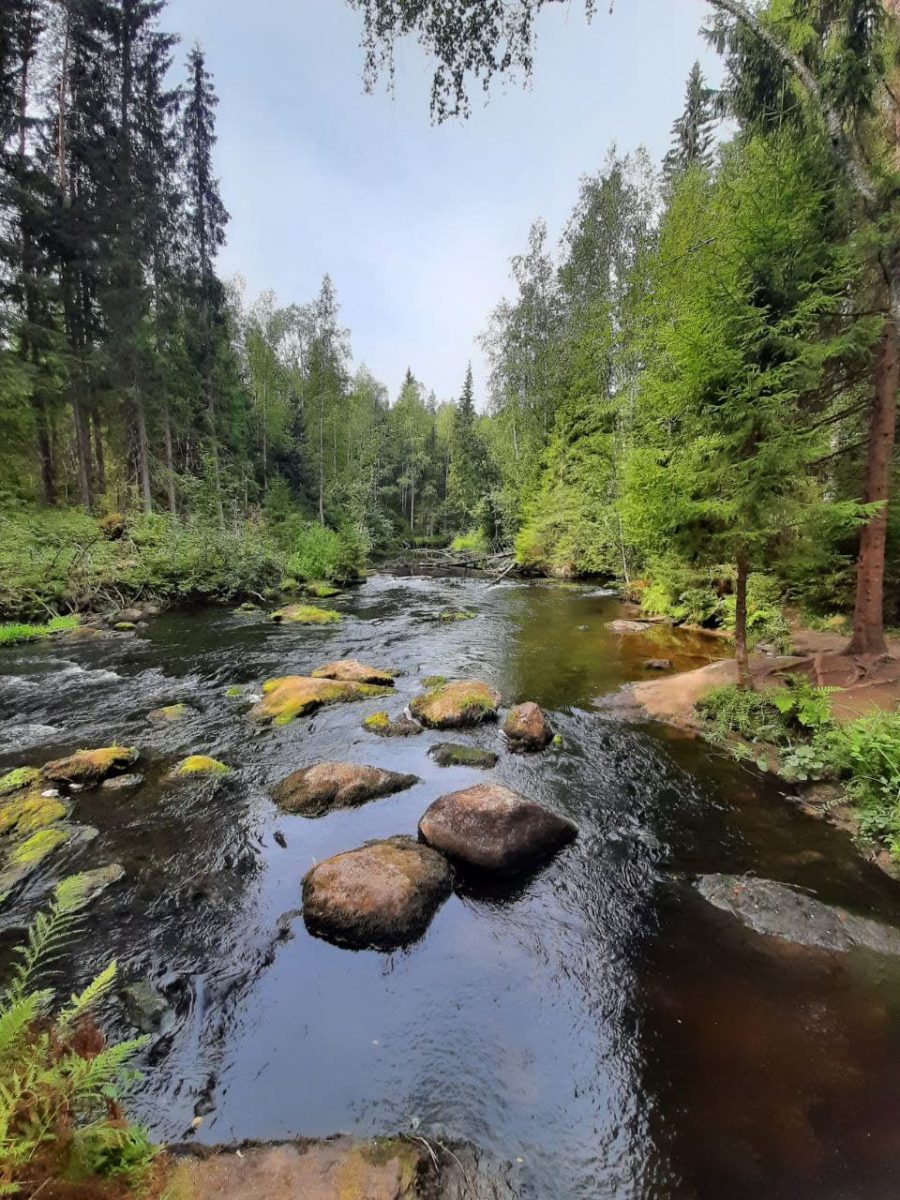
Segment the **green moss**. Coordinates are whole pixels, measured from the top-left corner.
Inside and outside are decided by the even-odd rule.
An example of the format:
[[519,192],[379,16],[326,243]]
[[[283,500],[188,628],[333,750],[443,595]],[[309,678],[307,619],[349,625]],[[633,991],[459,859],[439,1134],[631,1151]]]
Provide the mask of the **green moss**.
[[41,861],[69,839],[69,834],[67,830],[57,827],[51,827],[38,830],[24,841],[14,846],[10,852],[9,859],[11,865],[15,867],[33,866]]
[[435,690],[441,687],[447,682],[447,678],[441,675],[429,675],[423,681],[423,686],[429,690]]
[[0,796],[4,796],[27,787],[37,784],[40,779],[40,772],[34,767],[20,767],[12,770],[0,778]]
[[365,718],[362,724],[365,729],[371,732],[380,733],[385,733],[389,731],[391,726],[391,721],[389,715],[386,711],[378,711]]
[[151,720],[163,722],[175,722],[180,720],[189,715],[193,710],[185,703],[177,703],[164,706],[151,711],[148,715]]
[[222,776],[230,773],[231,768],[225,764],[211,757],[197,754],[189,756],[179,762],[173,769],[171,773],[172,777],[186,777],[199,775]]
[[439,743],[431,748],[430,754],[441,767],[458,766],[465,766],[482,769],[490,769],[494,767],[498,760],[497,754],[477,747],[453,743]]
[[243,690],[241,686],[237,685],[231,685],[226,690],[225,695],[229,698],[240,698],[243,694]]
[[0,835],[14,831],[16,836],[22,836],[50,826],[67,815],[67,808],[57,797],[44,797],[38,790],[18,795],[0,805]]
[[473,612],[461,610],[445,609],[440,612],[438,618],[442,622],[447,623],[465,621],[473,619],[478,615]]
[[563,744],[563,739],[560,734],[556,734],[553,738],[551,744],[556,749],[562,748]]
[[0,624],[0,645],[12,645],[41,639],[57,633],[74,629],[78,626],[80,619],[77,615],[55,617],[45,624],[31,624],[9,623]]
[[333,610],[326,609],[311,605],[294,604],[275,611],[272,615],[273,620],[286,623],[309,625],[322,625],[338,623],[341,619],[341,614]]
[[307,594],[315,598],[326,599],[340,594],[340,589],[327,582],[321,581],[310,581],[305,586],[305,590]]
[[129,621],[118,621],[113,626],[113,630],[120,632],[129,632],[134,631],[137,627],[136,623]]
[[109,775],[125,771],[138,760],[138,751],[133,748],[117,746],[87,750],[80,750],[67,758],[48,763],[42,768],[42,775],[51,782],[89,786],[95,786]]
[[67,911],[76,911],[87,906],[110,886],[123,878],[125,874],[124,868],[116,863],[68,876],[57,885],[55,892],[57,898],[63,898]]

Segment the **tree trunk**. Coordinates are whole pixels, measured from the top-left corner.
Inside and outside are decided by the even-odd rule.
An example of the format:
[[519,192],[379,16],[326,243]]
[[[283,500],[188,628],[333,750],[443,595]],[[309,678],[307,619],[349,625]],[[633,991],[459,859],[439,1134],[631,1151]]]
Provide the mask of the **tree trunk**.
[[735,615],[735,656],[738,668],[738,682],[740,687],[749,687],[750,678],[747,642],[747,591],[748,561],[746,551],[742,548],[737,555],[737,572],[735,596],[736,600]]
[[177,516],[177,502],[176,498],[174,460],[169,407],[168,400],[164,397],[163,406],[164,437],[167,479],[167,491],[169,511],[173,516]]
[[852,635],[846,654],[880,656],[888,653],[883,630],[883,595],[889,498],[893,452],[896,432],[900,337],[900,274],[892,282],[890,308],[884,324],[876,362],[874,399],[870,409],[868,449],[863,501],[881,504],[878,513],[862,528],[857,565],[857,585]]
[[96,482],[98,492],[102,495],[106,490],[105,459],[103,446],[102,429],[99,413],[95,405],[91,412],[91,422],[93,434],[94,452],[96,467]]
[[134,388],[134,401],[136,428],[138,437],[138,468],[143,510],[146,514],[152,512],[152,497],[149,466],[149,449],[144,406],[139,390]]
[[320,395],[319,402],[319,504],[319,518],[320,524],[324,526],[324,412],[324,397]]
[[37,445],[41,472],[41,501],[48,506],[56,505],[56,483],[51,441],[46,409],[43,399],[33,394],[31,400],[34,413]]
[[73,392],[72,398],[73,418],[78,456],[79,474],[79,489],[81,501],[87,512],[91,511],[93,499],[91,485],[91,453],[90,440],[87,417],[83,405],[76,392]]

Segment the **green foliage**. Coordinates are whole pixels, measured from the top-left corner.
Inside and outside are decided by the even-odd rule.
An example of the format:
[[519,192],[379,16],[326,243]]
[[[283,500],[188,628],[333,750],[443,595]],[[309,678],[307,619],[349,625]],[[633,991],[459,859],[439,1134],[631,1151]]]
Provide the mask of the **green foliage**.
[[143,1039],[106,1046],[92,1024],[92,1013],[114,985],[116,971],[114,962],[52,1016],[53,990],[38,986],[39,979],[71,938],[79,897],[78,888],[59,885],[48,908],[33,920],[24,945],[18,948],[10,979],[0,996],[0,1194],[11,1195],[43,1189],[51,1180],[119,1176],[131,1187],[139,1188],[146,1178],[156,1152],[143,1129],[115,1119],[120,1093],[132,1077],[127,1064],[144,1043]]
[[453,552],[471,552],[477,555],[486,554],[490,551],[490,545],[482,530],[478,529],[472,529],[453,538],[450,547]]
[[0,646],[15,644],[42,639],[57,633],[74,629],[79,623],[79,618],[76,614],[51,618],[48,622],[40,625],[13,623],[0,624]]
[[782,686],[758,690],[731,684],[715,689],[699,700],[695,707],[698,714],[710,723],[709,735],[714,740],[724,740],[734,734],[753,742],[762,742],[776,746],[790,746],[798,736],[804,737],[833,727],[829,697],[837,689],[817,687],[802,675],[787,675]]
[[305,525],[296,536],[286,566],[289,575],[303,581],[326,580],[342,581],[356,577],[366,556],[363,535],[350,526],[337,531],[313,522]]
[[900,858],[900,712],[883,712],[861,718],[835,731],[827,742],[829,763],[848,780],[850,794],[859,812],[861,833],[889,844],[893,856]]

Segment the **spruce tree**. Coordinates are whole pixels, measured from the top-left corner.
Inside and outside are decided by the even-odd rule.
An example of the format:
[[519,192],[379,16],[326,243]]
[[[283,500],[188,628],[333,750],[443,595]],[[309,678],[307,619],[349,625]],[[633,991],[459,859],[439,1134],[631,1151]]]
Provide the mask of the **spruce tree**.
[[695,61],[691,69],[686,86],[684,110],[672,127],[672,145],[663,162],[663,175],[670,184],[683,172],[695,165],[707,170],[712,166],[713,127],[715,120],[712,104],[712,91],[706,86],[699,61]]

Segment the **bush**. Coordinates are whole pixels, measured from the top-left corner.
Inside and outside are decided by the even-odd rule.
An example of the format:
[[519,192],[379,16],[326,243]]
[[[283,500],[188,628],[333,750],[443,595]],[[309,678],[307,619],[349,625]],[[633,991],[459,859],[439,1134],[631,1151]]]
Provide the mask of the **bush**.
[[37,986],[36,980],[71,934],[76,912],[85,902],[78,878],[60,884],[48,909],[34,920],[24,946],[19,948],[10,983],[0,996],[0,1195],[37,1194],[55,1180],[115,1179],[121,1184],[139,1189],[151,1170],[156,1151],[143,1130],[122,1120],[119,1096],[131,1077],[126,1064],[143,1044],[143,1039],[108,1046],[93,1021],[92,1012],[115,983],[115,964],[111,964],[52,1017],[53,991]]
[[323,580],[342,581],[356,577],[367,556],[368,548],[366,535],[350,525],[336,531],[312,521],[304,526],[295,540],[292,551],[287,561],[287,572],[291,577],[301,580]]
[[74,629],[79,623],[79,618],[75,615],[54,617],[46,623],[42,625],[14,623],[0,624],[0,646],[17,644],[42,639],[56,633]]
[[730,684],[714,690],[697,702],[695,711],[711,723],[710,733],[714,740],[722,740],[735,734],[750,741],[766,742],[777,747],[790,746],[797,737],[809,738],[813,733],[833,727],[829,696],[837,689],[817,687],[802,675],[790,675],[785,678],[783,687],[759,691]]
[[479,529],[473,529],[454,537],[450,547],[453,552],[470,552],[476,554],[487,554],[491,550],[488,541],[483,531]]
[[894,856],[900,857],[900,712],[881,712],[860,718],[834,731],[827,740],[828,762],[847,780],[851,798],[859,811],[861,831],[867,836],[886,842]]

